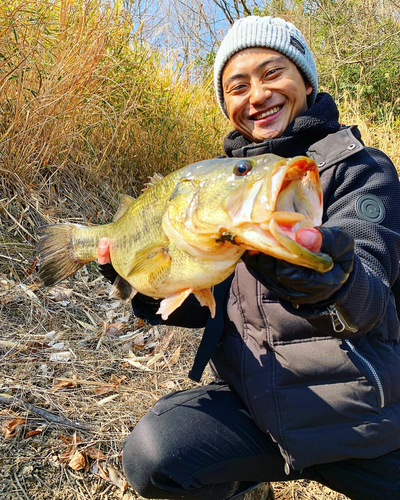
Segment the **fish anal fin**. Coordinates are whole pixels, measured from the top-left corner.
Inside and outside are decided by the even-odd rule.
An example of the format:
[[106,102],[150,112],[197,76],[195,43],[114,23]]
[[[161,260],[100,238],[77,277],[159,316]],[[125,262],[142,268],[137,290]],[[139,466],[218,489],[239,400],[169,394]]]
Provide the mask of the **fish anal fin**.
[[160,306],[156,314],[161,314],[162,320],[166,320],[171,313],[176,310],[193,291],[192,287],[184,290],[177,293],[171,295],[167,297],[161,301]]
[[125,194],[120,196],[119,205],[117,210],[113,218],[113,222],[115,222],[121,218],[125,213],[130,206],[132,205],[135,200],[135,199],[128,195]]
[[131,300],[135,296],[137,292],[125,279],[118,275],[113,284],[109,295],[110,297],[117,298],[123,300]]
[[202,289],[193,291],[193,293],[202,306],[206,306],[210,308],[211,317],[214,318],[215,316],[216,308],[216,304],[214,296],[211,289],[207,288],[208,289]]
[[127,277],[131,277],[136,274],[148,274],[159,268],[170,264],[171,258],[166,247],[166,242],[156,243],[148,246],[135,254],[134,264]]

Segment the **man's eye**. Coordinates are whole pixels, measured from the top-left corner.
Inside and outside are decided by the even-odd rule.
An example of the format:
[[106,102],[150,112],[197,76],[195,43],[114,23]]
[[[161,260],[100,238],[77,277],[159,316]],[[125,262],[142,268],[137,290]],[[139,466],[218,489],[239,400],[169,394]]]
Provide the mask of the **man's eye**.
[[234,92],[239,92],[246,89],[246,85],[242,84],[237,84],[239,85],[236,85],[229,91]]
[[274,68],[276,69],[272,69],[268,71],[267,70],[265,77],[268,78],[274,75],[278,70],[279,69]]

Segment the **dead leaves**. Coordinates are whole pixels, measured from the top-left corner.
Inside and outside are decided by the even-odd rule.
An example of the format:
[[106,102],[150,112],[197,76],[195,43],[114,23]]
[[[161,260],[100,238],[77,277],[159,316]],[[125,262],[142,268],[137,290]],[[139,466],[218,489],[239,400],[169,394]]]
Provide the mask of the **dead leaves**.
[[85,473],[90,472],[95,475],[119,488],[122,492],[128,488],[128,483],[121,473],[109,464],[102,465],[101,462],[106,462],[107,458],[101,450],[92,446],[85,444],[82,438],[75,434],[71,436],[60,435],[59,438],[67,446],[67,450],[62,453],[59,458],[61,463],[66,463],[69,467],[75,471],[81,471]]
[[18,427],[26,424],[26,418],[21,417],[17,417],[12,419],[7,419],[3,421],[1,426],[1,430],[4,435],[6,439],[13,437],[17,435]]
[[[181,354],[181,347],[179,346],[174,350],[172,354],[168,353],[168,349],[175,334],[175,329],[170,329],[160,340],[157,327],[152,327],[149,332],[148,337],[153,337],[152,341],[146,341],[145,335],[141,333],[139,334],[143,337],[142,341],[140,335],[136,336],[132,347],[139,351],[149,351],[149,354],[139,355],[141,356],[135,355],[131,348],[128,352],[128,357],[124,359],[125,363],[125,367],[131,366],[139,370],[148,372],[165,368],[171,367],[179,361]],[[137,342],[143,342],[143,345],[137,345]]]
[[88,380],[78,379],[76,375],[71,378],[58,378],[54,379],[54,383],[51,389],[51,392],[56,392],[68,388],[77,388],[81,386],[92,386],[91,390],[92,390],[95,395],[100,395],[108,393],[117,390],[120,384],[128,378],[125,375],[118,377],[113,374],[111,374],[109,383],[100,382]]
[[28,430],[28,423],[27,418],[19,416],[14,411],[7,409],[0,411],[0,416],[5,416],[6,418],[2,421],[1,426],[1,431],[5,439],[16,438],[23,438],[27,439],[35,435],[39,434],[43,432],[44,428],[43,426]]

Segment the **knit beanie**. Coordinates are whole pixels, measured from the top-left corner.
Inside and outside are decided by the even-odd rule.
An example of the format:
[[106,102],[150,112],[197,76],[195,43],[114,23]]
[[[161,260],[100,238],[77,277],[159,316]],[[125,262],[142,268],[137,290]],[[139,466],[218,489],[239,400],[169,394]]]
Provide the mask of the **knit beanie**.
[[224,100],[222,84],[222,72],[229,59],[238,52],[244,49],[254,47],[263,47],[275,50],[289,58],[299,69],[311,85],[313,89],[307,99],[309,108],[313,103],[317,94],[318,84],[317,70],[314,59],[302,34],[293,24],[282,19],[269,16],[249,16],[237,20],[227,33],[220,46],[216,55],[214,66],[214,82],[217,99],[223,112],[227,116]]

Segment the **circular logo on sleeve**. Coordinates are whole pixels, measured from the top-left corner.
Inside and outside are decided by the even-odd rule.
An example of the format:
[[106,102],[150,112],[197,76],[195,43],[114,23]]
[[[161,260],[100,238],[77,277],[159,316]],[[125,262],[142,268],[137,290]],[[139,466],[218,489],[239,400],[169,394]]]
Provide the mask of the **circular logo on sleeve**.
[[384,220],[386,212],[385,208],[382,201],[374,195],[370,194],[366,194],[359,197],[356,201],[356,211],[359,217],[369,222],[379,223]]

